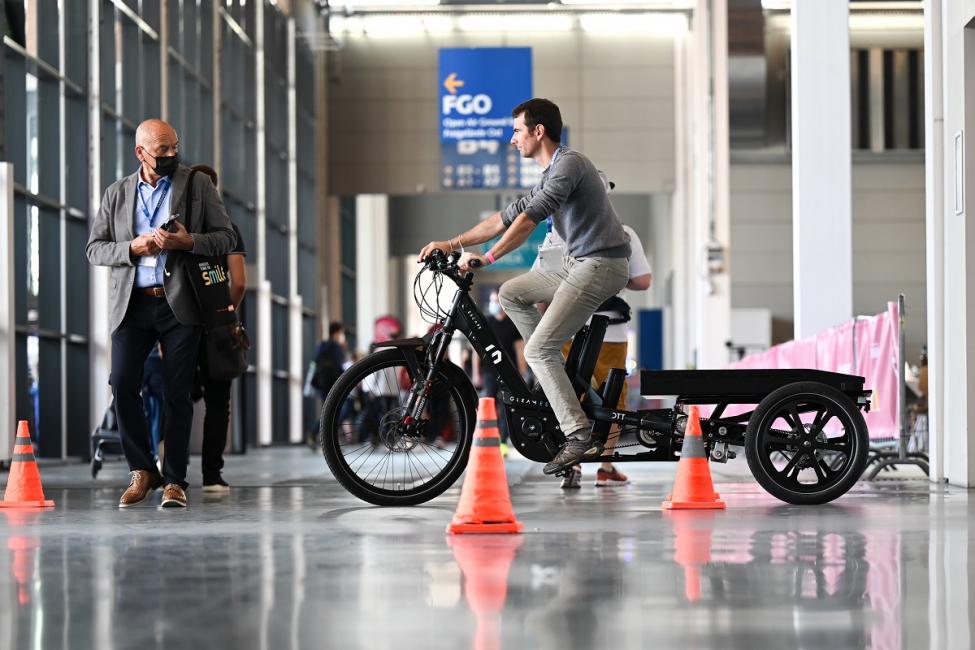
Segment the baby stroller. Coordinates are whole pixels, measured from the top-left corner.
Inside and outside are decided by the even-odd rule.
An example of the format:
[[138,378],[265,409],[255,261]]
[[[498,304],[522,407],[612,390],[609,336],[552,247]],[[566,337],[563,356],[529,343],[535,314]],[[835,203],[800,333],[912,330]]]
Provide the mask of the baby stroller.
[[106,410],[101,423],[93,429],[91,436],[92,442],[91,477],[95,479],[102,466],[105,455],[122,456],[122,449],[115,408],[114,397]]

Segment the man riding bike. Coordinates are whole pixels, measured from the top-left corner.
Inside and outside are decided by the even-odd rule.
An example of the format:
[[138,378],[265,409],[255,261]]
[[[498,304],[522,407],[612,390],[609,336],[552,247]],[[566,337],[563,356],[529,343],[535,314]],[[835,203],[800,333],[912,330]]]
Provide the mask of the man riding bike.
[[[562,118],[558,107],[550,100],[534,98],[513,108],[514,132],[511,140],[524,158],[532,158],[544,168],[540,182],[524,196],[461,235],[445,241],[429,242],[418,255],[422,261],[435,249],[463,251],[459,265],[462,271],[474,270],[473,259],[486,266],[523,244],[538,224],[551,215],[554,227],[565,244],[565,257],[549,271],[530,271],[503,284],[499,292],[500,303],[525,339],[525,356],[554,412],[567,441],[543,471],[551,475],[587,456],[597,456],[602,450],[592,436],[591,425],[564,369],[561,349],[606,299],[618,293],[628,282],[629,240],[612,206],[596,167],[586,156],[561,145]],[[484,255],[464,251],[464,247],[483,243],[503,233],[501,239]],[[550,305],[542,316],[534,306],[541,301]]]

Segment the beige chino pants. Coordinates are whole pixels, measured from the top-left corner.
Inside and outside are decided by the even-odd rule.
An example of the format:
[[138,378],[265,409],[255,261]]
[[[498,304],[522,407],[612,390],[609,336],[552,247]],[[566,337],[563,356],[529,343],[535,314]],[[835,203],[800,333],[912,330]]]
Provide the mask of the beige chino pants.
[[[565,257],[561,269],[554,272],[531,271],[504,283],[499,290],[499,301],[526,341],[524,354],[554,412],[563,433],[582,439],[588,438],[591,425],[578,400],[564,366],[561,348],[586,322],[604,301],[619,292],[628,282],[629,265],[627,258],[609,258],[597,257],[579,258]],[[549,304],[543,315],[539,314],[535,305],[540,302]]]

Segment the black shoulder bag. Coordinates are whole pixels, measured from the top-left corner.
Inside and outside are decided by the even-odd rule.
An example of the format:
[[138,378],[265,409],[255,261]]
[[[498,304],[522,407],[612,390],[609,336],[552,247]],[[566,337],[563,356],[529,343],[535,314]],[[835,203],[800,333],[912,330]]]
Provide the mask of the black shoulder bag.
[[[229,275],[225,266],[225,256],[202,256],[183,251],[179,261],[196,297],[206,334],[207,375],[213,380],[228,381],[240,376],[247,370],[247,352],[250,348],[250,341],[230,297],[229,286]],[[181,206],[184,225],[188,217],[192,184],[197,171],[192,171],[178,205]]]

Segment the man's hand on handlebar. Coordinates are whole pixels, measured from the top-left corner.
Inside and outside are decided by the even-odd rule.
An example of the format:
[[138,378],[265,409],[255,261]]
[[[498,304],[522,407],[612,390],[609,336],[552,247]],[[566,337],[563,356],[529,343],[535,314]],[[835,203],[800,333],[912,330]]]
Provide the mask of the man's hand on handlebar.
[[487,259],[482,255],[469,252],[465,252],[458,261],[458,267],[460,271],[465,272],[471,271],[488,265]]
[[418,256],[417,261],[419,263],[424,263],[427,258],[431,255],[434,250],[438,249],[445,254],[450,253],[453,249],[453,247],[449,241],[432,241],[422,248]]

